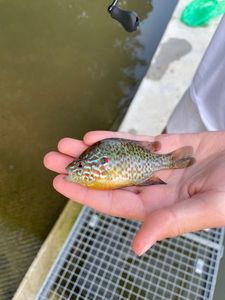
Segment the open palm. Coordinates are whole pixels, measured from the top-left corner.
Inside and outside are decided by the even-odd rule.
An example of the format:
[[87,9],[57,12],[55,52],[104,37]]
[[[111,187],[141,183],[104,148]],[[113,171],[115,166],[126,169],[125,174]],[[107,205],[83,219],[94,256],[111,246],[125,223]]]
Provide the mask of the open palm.
[[[96,131],[87,133],[84,137],[83,141],[67,138],[62,139],[58,145],[59,152],[51,152],[46,155],[44,159],[44,163],[47,168],[61,174],[54,179],[53,184],[56,190],[65,196],[75,201],[89,206],[101,212],[114,216],[143,221],[143,225],[137,234],[133,242],[133,248],[137,255],[141,255],[146,251],[158,240],[179,235],[188,232],[211,227],[225,226],[225,187],[224,183],[225,179],[225,132],[207,132],[195,134],[169,135],[163,135],[155,137],[143,136],[137,136],[118,132]],[[74,158],[79,156],[88,146],[99,140],[111,137],[117,137],[137,140],[152,141],[156,140],[161,142],[161,148],[160,153],[167,153],[184,146],[192,146],[194,150],[195,164],[187,169],[177,170],[165,170],[156,173],[168,185],[163,185],[143,187],[133,187],[125,189],[105,191],[92,190],[74,183],[67,182],[64,178],[66,173],[65,168]]]

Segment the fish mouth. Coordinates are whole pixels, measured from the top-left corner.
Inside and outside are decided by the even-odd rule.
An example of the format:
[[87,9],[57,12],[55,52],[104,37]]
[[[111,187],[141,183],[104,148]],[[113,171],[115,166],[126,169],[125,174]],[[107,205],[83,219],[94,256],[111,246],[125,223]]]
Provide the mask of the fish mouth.
[[70,174],[69,172],[67,176],[65,176],[65,180],[69,182],[73,182],[73,177],[71,171]]
[[69,175],[70,172],[71,174],[71,169],[69,164],[65,169]]
[[66,167],[67,175],[68,176],[65,176],[66,181],[73,182],[73,173],[70,167],[70,165]]

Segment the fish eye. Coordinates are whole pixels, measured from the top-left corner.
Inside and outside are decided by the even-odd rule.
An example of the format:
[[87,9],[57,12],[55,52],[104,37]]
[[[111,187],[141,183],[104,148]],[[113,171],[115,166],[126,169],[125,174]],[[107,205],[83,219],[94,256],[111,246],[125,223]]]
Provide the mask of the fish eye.
[[101,163],[104,164],[108,163],[109,162],[109,158],[108,157],[105,157],[101,158]]
[[79,161],[78,167],[81,168],[83,167],[83,164],[80,162]]

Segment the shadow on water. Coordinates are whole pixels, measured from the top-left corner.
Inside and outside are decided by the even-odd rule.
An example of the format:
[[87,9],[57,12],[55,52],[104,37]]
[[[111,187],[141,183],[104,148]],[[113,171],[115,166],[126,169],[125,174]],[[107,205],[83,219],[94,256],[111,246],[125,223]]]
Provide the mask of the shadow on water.
[[120,114],[125,112],[144,74],[177,1],[157,0],[150,2],[146,0],[121,1],[122,6],[137,11],[142,21],[139,30],[131,35],[125,32],[117,22],[111,19],[106,10],[110,1],[68,0],[41,0],[37,1],[19,0],[12,1],[2,0],[0,4],[0,34],[1,38],[0,59],[0,132],[1,139],[0,152],[0,266],[1,270],[0,281],[0,299],[7,299],[11,297],[65,204],[65,199],[56,193],[51,186],[53,176],[43,168],[42,161],[43,155],[48,151],[56,148],[57,141],[62,137],[67,136],[81,138],[86,131],[96,129],[109,129]]

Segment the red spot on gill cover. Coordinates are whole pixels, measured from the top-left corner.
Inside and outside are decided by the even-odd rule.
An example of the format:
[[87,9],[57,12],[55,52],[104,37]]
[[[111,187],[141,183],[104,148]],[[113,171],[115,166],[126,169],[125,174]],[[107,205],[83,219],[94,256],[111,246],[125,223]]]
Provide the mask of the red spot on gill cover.
[[109,162],[109,158],[105,157],[104,158],[104,162],[107,163]]

